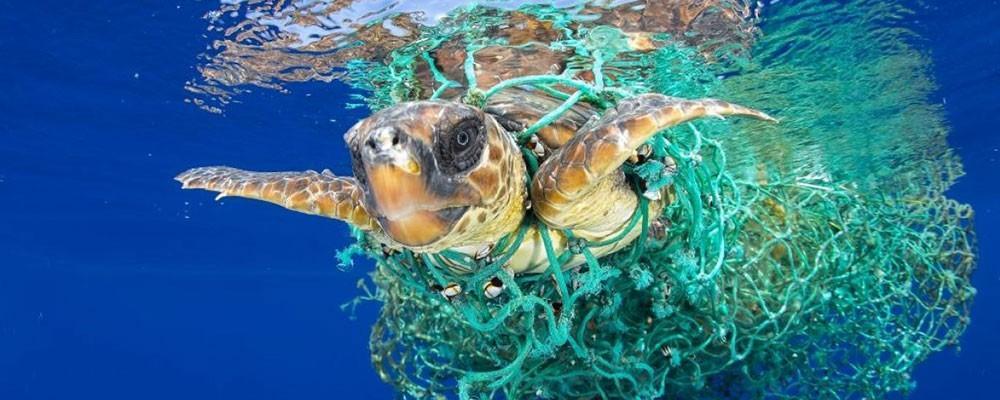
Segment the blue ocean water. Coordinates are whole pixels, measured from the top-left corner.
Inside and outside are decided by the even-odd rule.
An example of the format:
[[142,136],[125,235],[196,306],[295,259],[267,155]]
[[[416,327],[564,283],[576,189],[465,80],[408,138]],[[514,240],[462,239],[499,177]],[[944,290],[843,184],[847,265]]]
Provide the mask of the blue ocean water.
[[[366,339],[377,310],[372,304],[362,305],[353,321],[339,306],[359,293],[355,284],[370,267],[362,262],[349,272],[337,270],[333,252],[351,242],[344,225],[246,201],[214,202],[181,190],[171,177],[190,166],[225,164],[268,170],[329,169],[347,175],[351,167],[340,135],[367,112],[345,109],[349,90],[339,83],[300,84],[291,95],[261,89],[243,96],[222,115],[209,114],[185,102],[184,83],[196,77],[197,56],[206,50],[204,13],[217,7],[215,2],[160,3],[93,1],[84,3],[46,2],[7,4],[0,18],[0,71],[5,79],[0,93],[0,399],[351,398],[391,399],[393,392],[379,381],[370,365]],[[1000,375],[1000,352],[993,340],[1000,325],[1000,271],[996,270],[1000,197],[1000,136],[994,133],[1000,118],[1000,9],[995,0],[925,1],[905,23],[925,37],[918,45],[932,54],[939,91],[932,100],[944,103],[951,129],[950,143],[960,153],[968,173],[949,193],[974,206],[982,254],[973,282],[978,290],[972,324],[962,340],[962,351],[935,354],[917,369],[915,399],[983,398]]]

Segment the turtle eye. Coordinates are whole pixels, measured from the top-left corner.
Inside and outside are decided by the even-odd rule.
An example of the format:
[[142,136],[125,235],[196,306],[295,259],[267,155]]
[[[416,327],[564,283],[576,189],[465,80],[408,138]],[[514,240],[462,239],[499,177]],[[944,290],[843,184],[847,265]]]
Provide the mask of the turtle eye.
[[473,141],[473,138],[479,135],[482,125],[478,120],[472,119],[466,119],[456,125],[450,139],[453,143],[451,151],[460,152],[468,150]]
[[481,154],[486,141],[485,127],[481,119],[475,118],[469,118],[461,121],[448,131],[443,133],[435,142],[435,151],[441,171],[450,174],[465,172],[477,165],[481,158]]

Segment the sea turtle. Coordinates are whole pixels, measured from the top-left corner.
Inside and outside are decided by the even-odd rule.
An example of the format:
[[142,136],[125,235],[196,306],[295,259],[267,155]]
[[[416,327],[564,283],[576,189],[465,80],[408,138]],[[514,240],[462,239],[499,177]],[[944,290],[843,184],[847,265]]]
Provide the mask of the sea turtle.
[[[345,136],[352,157],[354,177],[338,177],[329,172],[252,172],[226,167],[207,167],[188,170],[176,178],[184,187],[218,191],[220,196],[237,196],[272,202],[292,210],[343,220],[369,233],[390,248],[407,248],[417,252],[438,252],[449,248],[476,257],[482,257],[505,235],[516,232],[529,212],[550,229],[557,252],[566,248],[568,241],[560,232],[569,228],[578,238],[599,242],[622,233],[639,204],[639,194],[630,186],[621,167],[654,134],[671,126],[707,115],[738,115],[774,120],[762,112],[718,100],[685,100],[657,94],[643,94],[623,101],[572,135],[551,134],[547,141],[553,148],[529,183],[521,151],[509,128],[526,122],[508,118],[536,103],[511,95],[484,110],[454,101],[430,100],[402,103],[378,112],[354,125]],[[542,271],[547,264],[539,234],[533,227],[507,267],[514,273]],[[622,240],[592,249],[596,257],[613,252],[630,243],[640,232],[636,226]],[[653,196],[648,205],[650,215],[658,215],[669,196]]]
[[[520,87],[508,88],[489,98],[482,109],[462,102],[463,88],[444,90],[443,100],[427,100],[430,90],[417,96],[426,100],[401,102],[379,111],[355,125],[344,135],[351,154],[354,177],[339,177],[326,170],[322,172],[250,172],[227,167],[194,168],[177,176],[183,187],[213,190],[224,196],[238,196],[268,201],[296,211],[343,220],[366,232],[389,248],[406,248],[420,253],[454,250],[480,259],[488,255],[503,236],[516,232],[530,213],[548,229],[557,252],[574,244],[562,232],[571,229],[576,240],[601,241],[621,235],[622,239],[591,249],[598,258],[627,246],[641,233],[638,225],[623,233],[641,201],[620,167],[653,135],[669,127],[703,116],[739,115],[774,120],[760,111],[714,99],[686,100],[658,94],[643,94],[620,101],[616,106],[602,112],[582,101],[536,134],[533,148],[539,152],[541,164],[530,182],[522,151],[513,134],[530,126],[563,102],[546,92]],[[483,89],[516,76],[564,72],[570,55],[554,51],[541,44],[556,34],[550,23],[515,13],[510,23],[494,33],[508,39],[506,45],[489,46],[474,52],[478,88]],[[614,14],[624,42],[635,51],[653,50],[647,32],[627,29],[631,26],[688,27],[714,0],[692,8],[679,7],[677,21],[667,18],[673,14],[648,10],[648,16],[631,9]],[[541,272],[549,265],[538,227],[532,224],[518,248],[505,267],[513,273]],[[429,56],[434,68],[449,79],[468,85],[463,78],[465,47],[458,39],[444,43]],[[669,200],[669,187],[649,194],[649,215],[657,215]],[[426,65],[416,70],[417,87],[432,87],[433,78]],[[569,268],[583,262],[580,255],[563,264]],[[716,13],[720,18],[737,19],[736,14]],[[586,71],[575,78],[592,80]]]

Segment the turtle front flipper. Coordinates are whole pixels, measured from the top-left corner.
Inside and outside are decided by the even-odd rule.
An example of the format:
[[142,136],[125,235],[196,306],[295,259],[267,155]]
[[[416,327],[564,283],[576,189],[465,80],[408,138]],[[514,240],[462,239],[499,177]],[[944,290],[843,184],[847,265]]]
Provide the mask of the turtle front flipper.
[[530,193],[535,214],[550,227],[572,229],[596,238],[613,234],[623,229],[638,204],[636,194],[628,185],[620,166],[644,143],[660,131],[684,122],[705,116],[725,116],[730,115],[747,116],[770,121],[776,120],[760,111],[713,99],[687,100],[656,94],[645,94],[623,101],[614,109],[607,111],[600,120],[575,136],[540,166],[532,181]]
[[182,183],[184,189],[203,189],[218,192],[218,198],[234,196],[266,201],[299,212],[343,220],[363,230],[373,230],[378,226],[363,206],[363,192],[354,178],[348,177],[337,177],[328,171],[280,172],[252,172],[229,167],[204,167],[191,169],[180,174],[175,179]]

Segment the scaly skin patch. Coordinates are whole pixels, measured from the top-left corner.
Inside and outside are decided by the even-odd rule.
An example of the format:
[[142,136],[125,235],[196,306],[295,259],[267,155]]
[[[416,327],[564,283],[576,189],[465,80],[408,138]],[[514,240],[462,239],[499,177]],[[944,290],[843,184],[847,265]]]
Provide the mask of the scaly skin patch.
[[369,230],[377,228],[377,224],[364,207],[362,198],[363,193],[356,179],[348,177],[337,177],[328,171],[282,172],[263,173],[246,171],[228,167],[205,167],[191,169],[174,178],[186,189],[202,189],[220,192],[218,199],[228,196],[242,197],[270,202],[295,211],[342,220],[362,229]]
[[[519,227],[526,212],[527,198],[526,169],[518,147],[510,135],[491,117],[487,117],[487,129],[490,133],[486,147],[489,154],[484,154],[484,162],[477,168],[468,174],[468,183],[478,193],[484,194],[479,206],[472,207],[464,214],[461,223],[466,223],[466,229],[443,238],[438,245],[445,249],[466,247],[475,248],[489,247],[503,236],[516,231]],[[474,255],[476,250],[472,250],[469,255]]]
[[[741,106],[713,99],[695,100],[684,100],[657,94],[645,94],[622,102],[613,110],[609,110],[594,127],[574,137],[541,165],[532,182],[531,193],[535,214],[549,226],[577,230],[585,234],[601,235],[614,224],[607,218],[593,219],[586,216],[609,214],[619,216],[623,214],[614,210],[636,203],[636,194],[625,184],[620,167],[639,147],[657,133],[672,126],[700,117],[733,115],[746,116],[772,121],[776,121],[764,113]],[[594,199],[614,199],[595,203]],[[619,226],[624,225],[627,220],[620,220]]]

